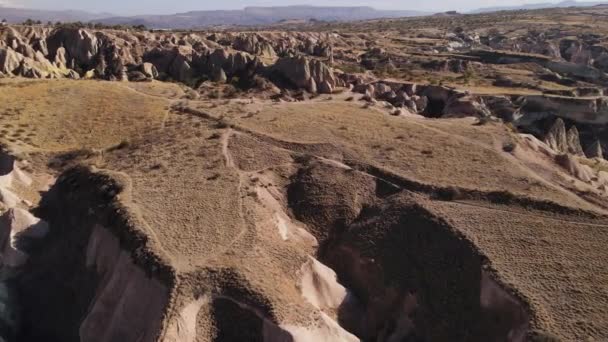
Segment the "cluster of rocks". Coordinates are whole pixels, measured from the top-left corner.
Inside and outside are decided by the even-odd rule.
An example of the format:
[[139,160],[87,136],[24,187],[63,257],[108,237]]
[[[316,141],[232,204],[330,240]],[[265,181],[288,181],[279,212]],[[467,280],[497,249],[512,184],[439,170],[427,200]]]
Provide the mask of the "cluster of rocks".
[[53,51],[53,58],[46,58],[50,55],[46,40],[40,37],[47,32],[31,32],[27,35],[23,36],[9,26],[3,27],[0,33],[0,75],[18,75],[31,78],[64,77],[78,78],[80,76],[66,68],[66,52],[64,48],[60,49],[58,48]]
[[376,47],[370,49],[361,55],[359,57],[360,64],[365,68],[369,70],[388,69],[394,69],[395,67],[394,63],[390,55],[385,50],[381,48]]
[[255,34],[241,34],[235,38],[232,47],[237,50],[247,52],[251,54],[271,58],[276,56],[276,53],[271,43],[264,38],[259,35]]
[[446,46],[444,50],[450,52],[464,48],[469,48],[481,45],[481,38],[477,32],[467,33],[461,28],[455,28],[454,32],[450,32],[445,35],[447,42]]
[[280,58],[271,68],[271,72],[283,79],[290,85],[297,88],[305,89],[312,93],[324,93],[328,94],[332,93],[337,86],[345,86],[344,82],[335,76],[333,71],[321,61],[317,60],[311,60],[303,56],[289,57]]
[[[587,142],[585,148],[581,145],[578,127],[574,124],[567,130],[562,117],[580,125],[605,125],[608,118],[608,103],[605,98],[568,98],[540,95],[515,96],[495,95],[475,95],[444,86],[440,86],[384,81],[364,81],[351,75],[339,75],[348,84],[352,84],[352,90],[363,95],[360,99],[369,102],[384,101],[398,109],[395,113],[404,113],[419,114],[427,117],[438,118],[472,117],[485,118],[495,117],[511,123],[525,131],[533,132],[538,136],[544,137],[545,142],[557,152],[593,158],[603,158],[602,143],[597,137]],[[539,131],[543,121],[554,117],[555,123],[548,132]],[[587,130],[586,136],[596,136],[596,134]]]
[[555,151],[561,153],[590,158],[603,158],[603,152],[600,140],[596,140],[584,149],[582,147],[578,129],[574,124],[567,130],[564,122],[561,118],[557,118],[546,134],[544,139],[545,143]]
[[467,116],[480,117],[488,117],[493,114],[487,107],[482,97],[472,95],[467,92],[463,92],[452,88],[443,86],[421,85],[410,83],[389,82],[385,81],[365,83],[358,81],[354,81],[353,91],[363,94],[362,100],[371,101],[383,100],[398,108],[403,109],[413,114],[420,114],[429,117],[463,117]]
[[332,93],[336,87],[345,85],[340,79],[336,78],[333,71],[324,61],[302,55],[307,54],[327,58],[330,63],[333,58],[333,47],[328,41],[306,36],[281,36],[274,40],[256,33],[238,34],[215,34],[205,37],[192,33],[186,34],[115,31],[109,30],[91,32],[85,29],[64,28],[50,29],[43,28],[5,27],[0,30],[0,73],[5,76],[21,76],[35,78],[92,78],[121,81],[174,80],[193,86],[203,81],[224,82],[234,79],[252,79],[255,75],[287,81],[288,86],[307,90],[311,92]]
[[328,58],[327,59],[332,62],[334,57],[333,42],[335,37],[328,37],[327,35],[324,37],[318,36],[318,37],[302,34],[297,34],[294,36],[282,36],[275,40],[274,47],[278,54],[283,57],[294,56],[301,54],[312,56]]

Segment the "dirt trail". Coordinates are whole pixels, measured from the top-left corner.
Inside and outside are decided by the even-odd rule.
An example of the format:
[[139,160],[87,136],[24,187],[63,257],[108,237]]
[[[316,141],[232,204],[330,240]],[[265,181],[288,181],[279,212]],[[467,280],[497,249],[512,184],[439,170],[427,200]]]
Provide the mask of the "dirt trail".
[[237,243],[241,241],[247,233],[250,228],[245,218],[244,214],[243,191],[242,191],[245,175],[241,170],[236,167],[232,156],[229,149],[230,139],[234,132],[232,129],[228,129],[222,136],[221,140],[222,146],[222,153],[224,157],[226,166],[233,169],[238,175],[238,184],[237,188],[238,196],[238,210],[237,214],[241,223],[242,229],[231,241],[231,242],[221,248],[214,253],[208,256],[202,263],[203,265],[208,260],[210,260],[220,255],[224,254],[234,247]]

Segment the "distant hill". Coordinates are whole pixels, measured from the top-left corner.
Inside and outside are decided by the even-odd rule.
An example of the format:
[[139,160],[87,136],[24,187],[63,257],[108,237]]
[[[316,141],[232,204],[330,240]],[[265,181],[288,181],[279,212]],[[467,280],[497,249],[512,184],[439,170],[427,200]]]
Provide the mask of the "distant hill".
[[539,3],[529,4],[517,6],[505,6],[493,7],[481,8],[468,13],[481,13],[501,11],[512,10],[528,10],[548,8],[555,8],[578,7],[589,7],[604,4],[608,4],[608,0],[601,2],[583,2],[568,0],[570,1],[564,1],[557,3],[545,2],[547,3]]
[[72,22],[79,21],[86,22],[95,20],[110,16],[113,14],[103,13],[92,13],[81,11],[61,11],[43,10],[19,8],[0,7],[0,20],[5,19],[10,23],[20,23],[28,19],[39,20],[45,22],[51,21],[55,22],[59,21],[64,22]]
[[141,15],[129,17],[117,17],[98,19],[94,21],[109,25],[120,24],[138,25],[142,24],[150,28],[183,29],[224,25],[238,25],[242,26],[267,25],[289,20],[349,21],[385,18],[391,18],[426,15],[431,13],[412,11],[399,11],[379,10],[369,7],[325,7],[303,6],[288,6],[284,7],[248,7],[241,10],[194,11],[169,15]]

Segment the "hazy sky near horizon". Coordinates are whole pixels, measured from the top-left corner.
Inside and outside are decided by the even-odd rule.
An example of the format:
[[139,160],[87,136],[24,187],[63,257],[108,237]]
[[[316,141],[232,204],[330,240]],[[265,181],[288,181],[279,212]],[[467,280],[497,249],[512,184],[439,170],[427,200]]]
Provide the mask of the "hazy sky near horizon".
[[396,9],[430,11],[458,10],[463,11],[484,7],[519,5],[526,3],[551,2],[551,0],[534,0],[530,1],[522,0],[433,0],[429,1],[411,0],[399,0],[395,1],[387,0],[282,0],[225,0],[219,1],[197,0],[90,0],[0,0],[0,4],[9,7],[19,7],[61,10],[82,10],[94,12],[107,12],[119,15],[150,14],[170,14],[195,10],[236,9],[241,9],[248,6],[277,6],[298,5],[341,6],[370,6],[380,9]]

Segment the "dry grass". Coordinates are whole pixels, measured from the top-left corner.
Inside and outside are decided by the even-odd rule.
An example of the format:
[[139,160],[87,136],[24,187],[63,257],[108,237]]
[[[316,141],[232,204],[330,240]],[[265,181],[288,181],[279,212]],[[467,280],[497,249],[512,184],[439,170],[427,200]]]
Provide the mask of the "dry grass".
[[[359,102],[344,101],[350,94],[335,94],[333,98],[291,103],[221,101],[209,102],[183,102],[206,112],[197,116],[191,113],[168,113],[169,100],[161,97],[179,98],[173,84],[167,87],[154,83],[138,85],[88,81],[57,81],[15,82],[2,83],[0,101],[6,114],[0,118],[5,134],[23,149],[54,152],[104,150],[103,156],[92,161],[99,167],[116,171],[128,180],[127,193],[121,195],[131,211],[140,216],[157,254],[166,257],[186,281],[180,284],[184,297],[203,283],[192,280],[210,270],[231,269],[243,276],[251,288],[267,297],[279,321],[303,322],[315,313],[299,293],[296,275],[308,255],[316,255],[316,247],[305,240],[282,240],[276,218],[289,208],[287,189],[309,160],[319,161],[328,172],[314,179],[314,188],[326,186],[328,195],[315,198],[318,202],[338,200],[325,213],[352,211],[355,218],[360,212],[359,199],[377,195],[377,179],[364,172],[355,172],[344,165],[370,165],[397,176],[464,193],[466,189],[485,191],[507,191],[520,196],[534,197],[577,208],[593,210],[594,206],[574,194],[544,178],[512,154],[503,151],[505,144],[518,143],[508,126],[492,122],[477,126],[474,118],[434,120],[415,117],[393,117],[380,105],[364,109]],[[572,335],[557,329],[564,336],[583,336],[591,329],[603,326],[600,295],[593,292],[593,284],[601,283],[605,252],[594,250],[606,240],[592,238],[605,230],[602,222],[579,222],[577,217],[530,210],[514,204],[500,207],[485,201],[459,203],[459,196],[452,196],[451,202],[429,200],[429,207],[448,220],[487,256],[502,279],[519,291],[535,310],[543,327],[551,326],[551,319],[570,328],[574,324],[566,317],[576,310],[575,317],[592,320]],[[574,290],[572,306],[550,303],[549,296],[565,296]],[[592,279],[592,285],[566,280],[571,274]],[[573,258],[580,255],[590,265],[579,265]],[[315,232],[313,227],[296,222],[310,232]],[[567,244],[575,238],[578,244]]]
[[[473,119],[435,120],[413,119],[391,116],[379,109],[364,109],[358,104],[338,100],[326,102],[304,103],[289,103],[264,107],[261,113],[252,118],[243,119],[230,114],[235,108],[218,107],[211,110],[213,114],[230,119],[234,124],[284,140],[307,144],[332,144],[338,152],[328,151],[328,157],[341,158],[355,157],[385,168],[399,174],[422,182],[490,191],[509,191],[524,195],[547,199],[574,206],[588,207],[587,203],[536,176],[534,172],[503,151],[504,144],[512,140],[511,133],[505,126],[498,124],[475,126]],[[260,109],[252,105],[243,107],[241,112]]]
[[63,151],[84,148],[100,149],[115,145],[126,139],[138,136],[148,130],[160,128],[167,114],[168,102],[163,99],[142,95],[117,83],[90,81],[58,81],[0,82],[0,125],[2,129],[2,139],[18,146],[22,151]]

